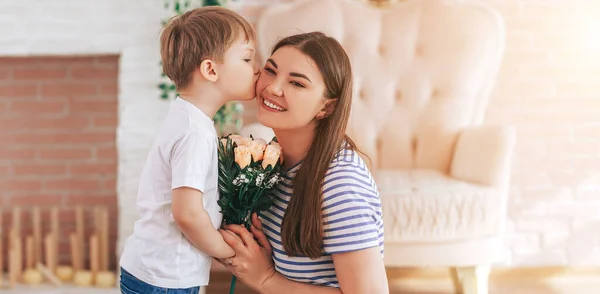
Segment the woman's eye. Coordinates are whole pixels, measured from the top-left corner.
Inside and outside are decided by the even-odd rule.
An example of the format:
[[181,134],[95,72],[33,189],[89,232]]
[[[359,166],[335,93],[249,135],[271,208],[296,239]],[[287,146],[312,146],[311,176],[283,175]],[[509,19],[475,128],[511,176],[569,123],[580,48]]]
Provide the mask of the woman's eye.
[[306,87],[302,84],[298,82],[293,81],[289,83],[291,83],[291,84],[297,87],[305,88]]
[[248,63],[252,61],[251,59],[244,59],[244,61]]
[[266,67],[265,69],[264,67],[264,71],[270,74],[275,74],[274,70],[273,70],[270,68]]

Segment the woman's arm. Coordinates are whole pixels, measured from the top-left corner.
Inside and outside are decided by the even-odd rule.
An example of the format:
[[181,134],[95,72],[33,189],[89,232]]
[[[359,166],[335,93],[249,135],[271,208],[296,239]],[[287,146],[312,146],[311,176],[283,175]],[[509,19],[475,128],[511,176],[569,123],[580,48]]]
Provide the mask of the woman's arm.
[[365,293],[374,294],[385,294],[389,293],[389,288],[386,276],[385,268],[379,247],[374,247],[366,249],[352,252],[336,254],[332,255],[335,267],[335,272],[340,284],[341,289],[312,285],[289,280],[277,272],[263,284],[260,293],[265,294],[285,293],[304,294],[327,294],[332,293],[355,294],[361,294]]
[[300,294],[342,294],[341,290],[337,288],[322,286],[318,286],[305,283],[296,282],[288,279],[279,273],[276,272],[258,289],[261,294],[277,294],[281,293]]
[[344,294],[360,294],[364,293],[375,294],[385,294],[389,293],[389,288],[384,263],[378,246],[352,252],[333,254],[332,257],[334,262],[335,270],[341,289]]
[[379,247],[374,247],[346,253],[337,253],[332,255],[336,273],[341,289],[324,286],[318,286],[294,281],[287,278],[275,271],[271,258],[271,247],[262,229],[262,225],[255,214],[252,219],[251,234],[243,226],[226,226],[230,231],[221,231],[224,239],[236,252],[236,257],[233,258],[233,264],[225,266],[235,275],[246,284],[262,294],[277,294],[281,293],[302,294],[340,294],[367,293],[372,294],[389,293],[385,268]]

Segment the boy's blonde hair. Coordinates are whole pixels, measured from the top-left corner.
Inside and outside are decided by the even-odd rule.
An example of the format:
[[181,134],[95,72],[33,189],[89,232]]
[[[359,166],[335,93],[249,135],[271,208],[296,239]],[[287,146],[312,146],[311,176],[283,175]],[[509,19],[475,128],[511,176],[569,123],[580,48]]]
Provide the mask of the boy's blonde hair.
[[217,62],[222,62],[225,53],[236,40],[242,35],[249,42],[255,42],[256,38],[254,30],[250,24],[240,15],[228,9],[216,6],[209,6],[195,9],[174,17],[168,22],[161,35],[160,46],[163,71],[179,90],[185,88],[190,84],[193,71],[200,65],[202,61],[209,58]]

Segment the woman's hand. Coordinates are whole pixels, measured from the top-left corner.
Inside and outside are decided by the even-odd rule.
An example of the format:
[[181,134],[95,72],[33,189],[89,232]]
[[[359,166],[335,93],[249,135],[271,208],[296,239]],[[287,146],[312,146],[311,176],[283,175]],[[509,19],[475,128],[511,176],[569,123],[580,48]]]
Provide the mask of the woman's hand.
[[259,290],[263,284],[275,274],[275,271],[272,259],[272,249],[262,229],[262,225],[256,214],[252,214],[251,234],[245,227],[238,225],[229,225],[225,226],[225,230],[220,230],[225,242],[231,246],[235,252],[235,256],[231,258],[218,260],[241,281],[255,290]]

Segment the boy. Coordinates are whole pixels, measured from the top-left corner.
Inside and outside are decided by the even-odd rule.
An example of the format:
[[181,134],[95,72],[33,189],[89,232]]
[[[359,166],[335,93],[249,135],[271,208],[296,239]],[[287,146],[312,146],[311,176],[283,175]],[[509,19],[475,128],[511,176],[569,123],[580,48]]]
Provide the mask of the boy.
[[198,293],[200,287],[208,284],[212,257],[219,258],[230,258],[235,253],[223,240],[217,229],[221,223],[222,217],[218,203],[218,174],[217,135],[211,118],[224,103],[234,100],[250,100],[255,97],[254,86],[258,71],[254,63],[254,52],[255,34],[250,24],[237,14],[227,9],[218,7],[203,7],[188,12],[172,19],[162,33],[160,42],[163,71],[176,85],[179,95],[171,104],[162,126],[148,156],[146,164],[141,175],[137,200],[137,206],[140,218],[135,224],[133,234],[127,239],[121,259],[121,293]]

